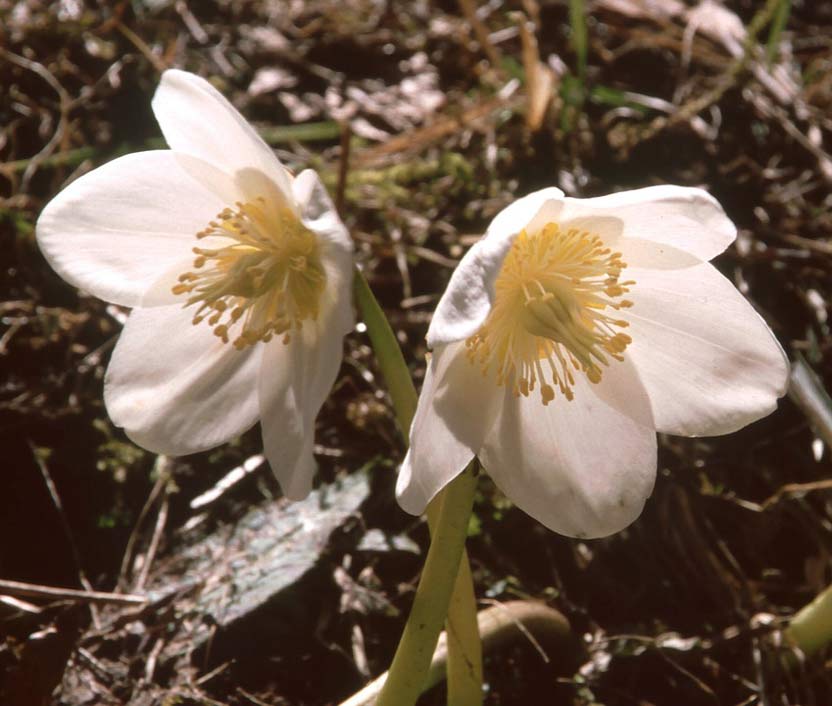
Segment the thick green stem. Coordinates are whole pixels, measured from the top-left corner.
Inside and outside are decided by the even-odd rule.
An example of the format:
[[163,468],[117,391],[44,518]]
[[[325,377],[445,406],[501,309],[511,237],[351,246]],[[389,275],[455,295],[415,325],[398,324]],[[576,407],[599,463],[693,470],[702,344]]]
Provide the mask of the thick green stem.
[[447,675],[448,706],[481,706],[483,699],[482,685],[483,681],[482,651],[480,634],[472,589],[473,583],[467,554],[463,552],[454,590],[448,612],[448,617],[446,626],[448,650]]
[[458,576],[476,484],[475,461],[469,467],[448,485],[443,493],[439,515],[412,608],[385,683],[375,706],[413,706],[425,687],[432,658]]
[[787,640],[796,646],[807,656],[811,656],[827,644],[832,641],[832,586],[829,586],[810,603],[803,608],[794,616],[785,632]]
[[[482,702],[482,650],[477,625],[476,603],[467,555],[464,549],[448,614],[446,628],[449,635],[448,682],[448,703],[452,706],[479,706]],[[355,297],[365,323],[382,374],[387,384],[400,430],[406,440],[416,410],[417,394],[397,339],[363,275],[355,271]],[[441,493],[430,505],[427,512],[429,525],[433,537],[443,497]]]

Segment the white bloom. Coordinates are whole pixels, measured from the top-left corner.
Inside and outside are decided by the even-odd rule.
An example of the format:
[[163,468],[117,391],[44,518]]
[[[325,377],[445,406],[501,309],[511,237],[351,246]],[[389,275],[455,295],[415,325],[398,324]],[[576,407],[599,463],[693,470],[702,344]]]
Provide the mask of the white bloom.
[[342,337],[354,326],[351,299],[352,260],[350,239],[317,175],[308,169],[293,178],[247,122],[210,84],[193,74],[171,70],[164,74],[151,105],[171,150],[147,151],[121,157],[76,180],[49,203],[37,223],[37,241],[50,264],[64,279],[106,301],[133,308],[114,351],[105,380],[105,400],[110,417],[138,444],[157,453],[181,455],[214,447],[242,433],[260,419],[266,454],[288,498],[303,498],[310,490],[315,467],[312,452],[315,418],[336,377],[342,357]]
[[656,470],[656,431],[689,436],[727,434],[773,411],[787,384],[788,361],[767,325],[724,276],[707,262],[734,241],[736,229],[713,197],[699,189],[659,186],[588,199],[567,198],[556,188],[545,189],[522,198],[498,214],[485,235],[462,259],[441,299],[427,335],[432,355],[411,432],[411,446],[398,479],[397,494],[405,511],[420,514],[429,500],[476,455],[499,487],[519,507],[556,532],[577,537],[599,537],[621,530],[638,516],[653,487]]

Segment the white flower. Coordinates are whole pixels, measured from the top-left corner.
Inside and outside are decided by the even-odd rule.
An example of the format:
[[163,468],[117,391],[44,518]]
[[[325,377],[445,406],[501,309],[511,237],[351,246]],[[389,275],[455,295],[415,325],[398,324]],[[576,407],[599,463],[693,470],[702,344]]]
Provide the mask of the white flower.
[[787,384],[788,361],[767,325],[724,276],[707,262],[734,241],[736,229],[710,194],[694,188],[659,186],[588,199],[567,198],[556,188],[545,189],[522,198],[497,215],[483,239],[473,246],[457,267],[432,319],[427,341],[433,351],[411,432],[411,445],[396,486],[400,504],[408,512],[420,514],[429,500],[476,455],[501,490],[520,508],[560,534],[597,538],[622,529],[638,516],[653,487],[656,471],[656,431],[689,436],[727,434],[773,411]]
[[165,72],[151,105],[171,150],[147,151],[121,157],[76,180],[46,206],[37,224],[37,241],[50,264],[64,279],[106,301],[133,308],[114,351],[105,379],[105,401],[110,417],[138,444],[159,454],[182,455],[214,447],[244,432],[260,419],[266,454],[287,497],[303,498],[310,490],[315,467],[312,452],[315,418],[336,377],[342,357],[343,336],[353,327],[351,241],[318,177],[310,169],[293,178],[247,122],[210,84],[195,75],[174,70]]

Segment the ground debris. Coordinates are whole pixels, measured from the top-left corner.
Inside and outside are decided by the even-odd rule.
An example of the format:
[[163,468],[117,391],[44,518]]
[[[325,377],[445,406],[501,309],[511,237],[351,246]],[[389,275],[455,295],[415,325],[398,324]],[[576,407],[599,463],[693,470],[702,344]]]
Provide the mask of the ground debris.
[[223,525],[207,536],[182,537],[153,568],[147,586],[148,605],[131,611],[110,610],[101,615],[107,623],[101,630],[91,630],[80,639],[85,649],[74,658],[64,677],[62,702],[72,706],[107,702],[100,697],[104,690],[122,702],[134,704],[153,703],[161,694],[192,687],[218,667],[302,634],[313,634],[326,602],[337,590],[330,577],[341,556],[358,542],[361,532],[360,510],[371,494],[367,474],[358,472],[315,490],[303,502],[269,501],[251,509],[237,521]]

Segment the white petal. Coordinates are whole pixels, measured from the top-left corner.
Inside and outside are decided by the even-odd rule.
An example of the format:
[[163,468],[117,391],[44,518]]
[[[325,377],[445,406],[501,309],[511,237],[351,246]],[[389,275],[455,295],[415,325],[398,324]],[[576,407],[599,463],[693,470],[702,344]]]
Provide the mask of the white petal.
[[402,465],[397,481],[396,492],[399,503],[404,510],[415,515],[421,514],[434,496],[466,467],[481,446],[494,419],[501,393],[493,382],[484,380],[478,368],[466,359],[464,343],[440,347],[434,353],[429,364],[410,433],[410,448]]
[[284,191],[284,188],[273,179],[273,175],[267,173],[256,167],[246,166],[237,169],[234,173],[234,181],[243,195],[242,202],[252,202],[260,198],[264,199],[273,213],[277,213],[280,209],[288,208],[297,215],[298,209],[290,191]]
[[322,317],[328,321],[335,334],[342,337],[354,329],[355,325],[355,313],[352,294],[353,280],[354,273],[352,255],[338,248],[332,248],[322,247],[322,263],[326,272],[327,279],[326,288],[322,294],[321,307]]
[[177,70],[168,70],[164,74],[152,101],[152,108],[166,140],[173,150],[195,156],[230,174],[245,169],[255,169],[269,176],[286,195],[291,192],[290,177],[272,151],[243,117],[211,84],[194,74]]
[[351,254],[353,250],[352,240],[347,229],[341,220],[327,191],[316,172],[310,169],[301,172],[294,180],[292,184],[293,196],[298,208],[300,216],[304,225],[315,232],[328,247],[334,247]]
[[291,341],[287,344],[276,338],[265,347],[259,383],[262,434],[266,456],[285,496],[292,500],[304,499],[310,491],[316,467],[312,453],[315,430],[315,419],[338,374],[343,354],[343,323],[335,320],[323,320],[316,325],[306,322],[301,333],[293,332]]
[[452,274],[450,281],[437,306],[427,334],[428,346],[433,347],[462,340],[474,334],[480,327],[487,317],[494,299],[494,285],[505,258],[516,236],[549,204],[555,209],[562,201],[563,194],[559,189],[552,187],[530,194],[514,202],[499,213],[492,221],[483,239],[470,248]]
[[114,423],[124,428],[128,436],[139,445],[157,453],[181,455],[212,448],[234,438],[252,426],[259,416],[255,385],[262,351],[255,347],[240,351],[218,339],[208,324],[192,325],[192,310],[173,305],[134,310],[130,315],[114,351],[105,379],[105,404]]
[[327,273],[327,286],[324,296],[324,307],[334,307],[334,321],[340,322],[342,335],[346,335],[354,326],[354,313],[352,305],[353,253],[353,244],[349,232],[341,220],[329,195],[319,177],[313,170],[304,170],[292,181],[293,197],[303,224],[317,235],[323,263]]
[[621,192],[601,197],[585,199],[566,198],[558,215],[562,227],[578,227],[601,236],[607,244],[623,253],[625,259],[631,266],[665,268],[695,265],[697,260],[709,260],[725,250],[736,237],[736,229],[719,204],[711,195],[700,189],[669,185],[663,185]]
[[652,490],[656,471],[656,435],[652,426],[648,399],[633,368],[625,363],[612,363],[597,386],[590,384],[584,375],[576,375],[575,398],[570,402],[559,396],[545,408],[537,395],[516,398],[507,390],[498,420],[488,437],[479,458],[497,485],[517,506],[552,530],[564,535],[585,538],[606,536],[624,528],[637,518]]
[[728,280],[708,263],[686,269],[669,271],[628,268],[625,274],[636,281],[627,297],[635,302],[632,308],[621,312],[631,323],[628,333],[634,341],[624,354],[634,362],[650,397],[657,430],[689,436],[725,434],[736,430],[772,412],[787,386],[788,361],[780,346],[763,320]]
[[489,226],[483,240],[502,240],[509,236],[513,242],[513,236],[534,222],[538,213],[545,208],[557,210],[564,199],[564,193],[556,187],[549,187],[531,193],[513,202],[496,215]]
[[151,151],[127,155],[106,164],[74,181],[48,204],[38,220],[36,231],[39,245],[50,264],[66,281],[104,300],[127,306],[138,306],[147,289],[171,268],[190,266],[195,235],[228,204],[217,193],[226,189],[233,200],[236,193],[233,183],[206,163],[167,151]]

